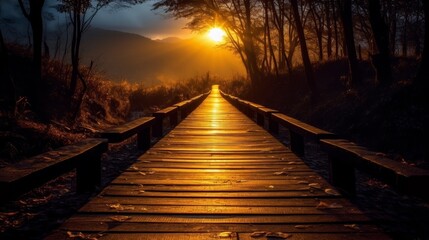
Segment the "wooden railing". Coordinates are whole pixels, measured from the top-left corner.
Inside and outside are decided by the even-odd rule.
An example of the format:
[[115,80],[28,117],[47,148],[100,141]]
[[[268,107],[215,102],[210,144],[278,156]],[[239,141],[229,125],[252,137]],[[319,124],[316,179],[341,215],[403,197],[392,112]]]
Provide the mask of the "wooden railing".
[[278,111],[225,93],[221,91],[221,95],[234,106],[273,134],[277,134],[279,130],[279,125],[289,130],[290,142],[290,147],[293,152],[300,156],[305,156],[305,141],[312,141],[320,145],[324,151],[328,154],[329,168],[329,179],[332,184],[348,195],[353,196],[356,191],[356,185],[355,170],[358,169],[370,174],[374,177],[386,182],[399,191],[424,198],[429,200],[429,191],[427,187],[429,184],[429,171],[401,163],[389,158],[384,154],[377,153],[344,139],[341,139],[332,133],[318,128],[281,113]]
[[84,192],[93,191],[99,188],[101,184],[101,155],[108,150],[108,143],[116,143],[121,142],[137,134],[137,145],[139,149],[146,150],[150,148],[152,138],[158,138],[163,136],[166,132],[164,127],[166,118],[169,120],[166,127],[174,127],[189,114],[207,97],[209,92],[153,113],[153,117],[145,117],[137,119],[119,126],[113,127],[100,132],[99,138],[87,139],[75,144],[62,147],[52,151],[21,161],[19,163],[0,168],[0,202],[11,200],[30,190],[43,184],[71,170],[76,169],[76,188],[77,192]]
[[100,133],[100,137],[107,138],[110,143],[115,143],[123,141],[132,136],[137,134],[137,144],[140,150],[146,150],[150,147],[152,138],[157,138],[161,137],[166,133],[166,129],[174,127],[190,113],[208,96],[210,92],[201,94],[191,99],[183,101],[153,113],[153,117],[143,117],[122,125],[116,126],[105,130]]
[[0,168],[0,202],[6,201],[14,198],[32,189],[42,185],[50,180],[76,168],[76,188],[77,192],[85,192],[92,191],[100,187],[101,181],[101,156],[107,149],[107,141],[104,139],[87,139],[75,144],[65,146],[49,152],[27,159],[21,161],[15,164]]

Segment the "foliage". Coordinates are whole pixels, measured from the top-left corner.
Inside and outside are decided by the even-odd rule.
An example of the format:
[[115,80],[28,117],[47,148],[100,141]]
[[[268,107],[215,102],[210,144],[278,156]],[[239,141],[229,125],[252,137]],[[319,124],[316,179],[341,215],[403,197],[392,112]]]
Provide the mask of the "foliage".
[[208,73],[206,75],[198,76],[185,81],[175,82],[168,85],[162,85],[149,88],[140,85],[133,89],[130,95],[131,112],[140,112],[144,115],[190,98],[210,90],[212,85],[217,84],[221,85],[223,90],[234,93],[240,93],[245,92],[248,87],[245,80],[238,77],[228,80],[220,79],[213,77]]

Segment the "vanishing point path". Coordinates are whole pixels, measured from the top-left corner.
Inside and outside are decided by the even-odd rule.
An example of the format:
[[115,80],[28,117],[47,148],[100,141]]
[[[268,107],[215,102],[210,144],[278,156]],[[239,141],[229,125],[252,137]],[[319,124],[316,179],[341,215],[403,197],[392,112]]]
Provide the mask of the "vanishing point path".
[[215,85],[211,93],[203,103],[173,130],[143,155],[128,169],[82,208],[56,231],[51,234],[47,239],[66,239],[71,236],[86,239],[173,239],[177,240],[224,239],[238,239],[242,240],[261,239],[388,239],[365,215],[342,196],[336,193],[332,186],[313,171],[298,157],[271,135],[223,99]]

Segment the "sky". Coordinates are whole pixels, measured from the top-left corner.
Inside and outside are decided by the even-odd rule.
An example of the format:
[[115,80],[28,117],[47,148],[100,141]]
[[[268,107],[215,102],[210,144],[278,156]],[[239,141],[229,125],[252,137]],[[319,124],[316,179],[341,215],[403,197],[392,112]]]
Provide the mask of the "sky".
[[[190,30],[184,29],[186,24],[186,19],[180,19],[178,20],[167,15],[162,10],[152,11],[153,0],[146,3],[132,6],[128,8],[114,9],[110,7],[104,8],[97,14],[92,23],[92,27],[129,32],[138,34],[153,39],[161,39],[169,37],[190,38],[192,33]],[[0,21],[2,21],[0,27],[4,28],[15,29],[20,28],[25,29],[25,26],[16,27],[20,22],[23,26],[26,22],[21,13],[16,0],[0,0]],[[48,22],[46,28],[53,31],[64,23],[64,17],[52,8],[58,1],[53,0],[47,0],[45,4],[45,11],[50,13],[54,16],[55,20]],[[8,23],[8,20],[13,20],[15,24]],[[8,26],[3,25],[7,23]]]
[[192,32],[188,29],[184,29],[186,24],[186,19],[176,19],[168,16],[161,10],[155,11],[151,10],[153,1],[148,2],[140,5],[133,6],[130,8],[116,10],[108,9],[103,9],[94,20],[93,26],[108,29],[125,31],[135,33],[154,39],[161,39],[171,37],[188,38]]

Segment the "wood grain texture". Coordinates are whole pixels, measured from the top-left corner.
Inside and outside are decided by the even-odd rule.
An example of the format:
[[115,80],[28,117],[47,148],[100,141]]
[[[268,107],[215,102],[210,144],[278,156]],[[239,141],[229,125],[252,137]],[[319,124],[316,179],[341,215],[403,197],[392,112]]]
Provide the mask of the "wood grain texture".
[[388,239],[359,209],[342,196],[334,194],[332,186],[309,168],[299,158],[262,128],[249,119],[220,96],[218,89],[214,88],[204,102],[174,129],[141,157],[128,169],[108,186],[99,196],[95,197],[51,235],[47,239],[64,239],[69,231],[75,233],[81,232],[88,235],[102,233],[104,239],[252,239],[251,234],[256,231],[292,233],[293,239]]

